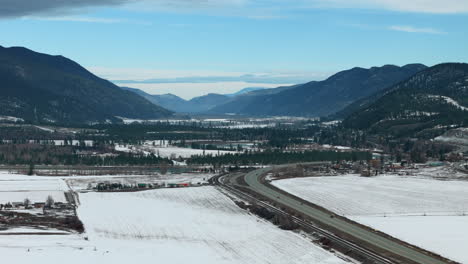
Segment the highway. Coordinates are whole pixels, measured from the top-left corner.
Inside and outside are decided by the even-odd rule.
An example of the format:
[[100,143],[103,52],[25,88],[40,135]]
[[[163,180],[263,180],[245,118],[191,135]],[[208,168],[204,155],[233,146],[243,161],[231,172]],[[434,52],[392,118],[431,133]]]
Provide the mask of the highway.
[[[426,254],[419,250],[393,240],[371,230],[338,217],[333,217],[327,212],[306,204],[302,202],[298,199],[291,195],[286,195],[262,183],[261,177],[274,168],[263,168],[242,175],[237,174],[236,177],[240,177],[244,176],[244,180],[252,191],[266,197],[270,200],[282,205],[293,209],[313,219],[313,222],[317,222],[327,226],[379,248],[391,253],[412,261],[416,263],[427,264],[433,264],[454,263],[449,261],[444,261],[434,256]],[[232,184],[233,179],[230,180]]]

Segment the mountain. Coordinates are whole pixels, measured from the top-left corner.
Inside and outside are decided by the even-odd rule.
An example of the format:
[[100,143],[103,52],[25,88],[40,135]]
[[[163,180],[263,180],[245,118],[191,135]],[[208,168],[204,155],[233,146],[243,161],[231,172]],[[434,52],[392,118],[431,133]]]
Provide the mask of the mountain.
[[157,105],[159,105],[165,108],[175,112],[191,112],[187,110],[191,110],[187,107],[187,101],[175,95],[168,93],[170,94],[156,95],[150,95],[150,97],[144,97],[146,98]]
[[155,104],[163,107],[172,111],[182,113],[202,113],[210,111],[213,108],[221,104],[224,104],[239,96],[265,90],[265,88],[255,87],[248,87],[241,90],[235,93],[229,94],[220,94],[212,93],[205,95],[193,98],[190,100],[185,100],[177,96],[172,94],[154,95],[149,94],[141,90],[135,88],[125,87],[121,87],[122,89],[134,92],[150,101]]
[[124,91],[110,82],[94,75],[75,62],[62,56],[54,56],[38,53],[21,47],[5,48],[0,46],[0,78],[1,82],[0,97],[0,115],[11,116],[21,118],[28,122],[55,122],[71,124],[71,123],[102,122],[108,120],[116,120],[116,116],[132,118],[155,118],[169,116],[171,112],[155,105],[140,96],[128,91]]
[[369,129],[400,134],[413,134],[424,130],[444,127],[468,126],[468,64],[462,63],[444,63],[426,69],[386,90],[379,96],[373,95],[374,99],[365,101],[357,111],[351,114],[343,121],[343,125],[350,128]]
[[220,104],[222,104],[230,100],[230,96],[219,94],[211,93],[206,95],[198,97],[193,98],[189,101],[188,102],[192,110],[192,112],[198,113],[205,112]]
[[287,90],[292,89],[299,86],[295,85],[293,86],[284,86],[276,88],[263,89],[259,90],[251,91],[250,92],[241,94],[232,98],[232,99],[209,110],[208,113],[215,114],[232,114],[230,113],[239,114],[249,114],[242,110],[247,109],[252,106],[256,107],[254,102],[260,98],[266,98]]
[[211,93],[206,95],[193,98],[190,100],[184,100],[184,99],[172,94],[152,95],[145,92],[141,90],[134,88],[125,87],[121,87],[122,89],[133,92],[145,98],[154,104],[159,105],[165,108],[175,112],[182,113],[198,113],[205,112],[219,104],[224,103],[230,99],[229,95],[224,95]]
[[249,87],[245,88],[240,90],[240,91],[230,94],[225,94],[226,96],[233,97],[247,93],[260,90],[264,90],[266,88],[258,87]]
[[391,65],[387,65],[380,67],[374,67],[367,69],[357,67],[352,69],[340,72],[323,81],[316,81],[290,87],[285,87],[274,89],[267,89],[265,93],[248,93],[246,97],[238,97],[234,100],[222,105],[215,107],[211,112],[222,113],[232,113],[248,115],[273,116],[283,115],[300,116],[326,116],[337,112],[356,101],[393,85],[401,81],[426,68],[426,66],[419,64],[410,64],[402,67]]
[[171,94],[155,95],[149,94],[139,89],[135,88],[125,87],[121,87],[121,89],[133,92],[143,97],[154,104],[165,108],[175,112],[185,112],[183,111],[179,111],[181,110],[185,110],[186,105],[187,101],[175,95]]

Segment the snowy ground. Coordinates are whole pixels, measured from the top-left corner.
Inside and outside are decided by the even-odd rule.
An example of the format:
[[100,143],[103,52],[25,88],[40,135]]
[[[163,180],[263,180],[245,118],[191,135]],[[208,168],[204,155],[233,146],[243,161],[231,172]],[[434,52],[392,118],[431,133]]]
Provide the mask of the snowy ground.
[[15,202],[23,202],[27,197],[32,202],[45,202],[48,196],[51,195],[56,202],[65,202],[64,192],[68,190],[66,183],[62,179],[51,177],[46,177],[30,176],[2,173],[0,171],[0,203]]
[[41,229],[29,227],[22,227],[18,228],[13,228],[5,230],[0,230],[0,235],[11,234],[11,233],[20,234],[28,234],[35,233],[48,234],[52,233],[56,234],[58,233],[66,235],[70,234],[70,232],[65,231],[51,228],[49,229]]
[[97,243],[100,250],[108,251],[134,261],[135,256],[140,256],[144,259],[156,252],[159,259],[163,259],[165,263],[187,263],[189,257],[191,263],[343,263],[339,259],[292,232],[285,232],[270,224],[248,214],[239,208],[230,200],[213,187],[203,187],[199,188],[175,189],[165,189],[135,193],[112,194],[94,193],[85,194],[81,198],[83,204],[79,209],[79,215],[85,224],[90,240]]
[[382,216],[415,214],[419,215],[428,214],[449,214],[454,215],[468,213],[468,182],[460,181],[439,181],[439,180],[397,176],[361,177],[355,175],[299,178],[273,181],[273,185],[325,207],[341,215],[350,216]]
[[[97,259],[104,253],[93,251],[94,247],[87,241],[85,241],[83,236],[77,235],[0,235],[0,254],[2,257],[2,263],[28,264],[29,263],[43,263],[56,264],[63,263],[66,259],[66,263],[79,263],[83,260],[81,256],[85,254],[89,256],[88,263],[100,263],[92,261],[91,256],[93,256]],[[99,262],[103,263],[107,262]]]
[[371,217],[363,216],[361,217],[353,217],[353,220],[372,227],[379,230],[410,243],[437,253],[461,263],[468,263],[467,244],[468,246],[468,216],[414,216],[408,217],[404,216],[392,217]]
[[455,170],[454,169],[453,167],[443,166],[437,166],[439,167],[434,167],[424,168],[411,172],[411,175],[413,175],[420,178],[432,179],[449,180],[460,180],[467,181],[468,183],[468,174]]
[[142,153],[146,155],[152,153],[157,156],[165,158],[180,158],[178,157],[186,158],[190,158],[191,156],[204,155],[202,154],[215,156],[233,153],[238,153],[234,151],[214,150],[206,150],[198,149],[184,148],[172,146],[165,146],[139,145],[116,145],[114,150],[118,151],[132,153]]
[[24,122],[24,119],[10,116],[0,116],[0,121],[4,121],[17,122]]
[[48,195],[52,196],[56,202],[66,202],[64,192],[71,190],[77,191],[86,190],[89,184],[96,184],[102,182],[106,182],[127,184],[148,183],[168,184],[171,183],[190,183],[194,185],[206,184],[211,177],[216,174],[204,173],[187,173],[156,175],[107,175],[85,176],[31,176],[16,174],[11,174],[5,171],[0,171],[0,203],[15,202],[23,202],[25,198],[29,198],[33,202],[45,202]]
[[429,98],[433,98],[445,101],[446,103],[454,106],[458,109],[465,111],[468,111],[468,107],[463,106],[461,105],[456,101],[452,98],[446,96],[438,95],[428,95]]
[[186,148],[174,147],[163,147],[161,148],[157,147],[145,146],[145,150],[150,151],[154,153],[159,154],[160,157],[164,157],[169,158],[174,157],[178,158],[180,157],[185,158],[189,158],[192,156],[201,155],[205,154],[206,155],[210,155],[215,156],[227,154],[232,153],[237,153],[233,151],[210,150],[206,150]]
[[3,260],[9,260],[15,263],[63,263],[64,258],[69,263],[153,263],[182,264],[191,263],[202,264],[247,263],[251,264],[262,263],[277,264],[290,263],[305,263],[328,264],[345,262],[334,255],[316,246],[307,239],[295,233],[281,230],[271,224],[249,214],[239,208],[229,199],[212,186],[207,187],[178,189],[163,189],[133,193],[86,193],[80,195],[81,203],[78,213],[88,232],[83,236],[76,235],[62,236],[0,236],[0,254]]
[[[448,176],[444,174],[445,170],[441,168],[422,169],[413,176],[405,176],[387,175],[369,178],[352,175],[320,177],[300,178],[273,181],[274,185],[293,194],[354,220],[378,229],[389,234],[457,261],[468,264],[468,254],[465,249],[468,242],[468,216],[463,216],[468,214],[468,181],[448,180]],[[446,180],[439,180],[435,178],[443,178]]]
[[208,180],[215,174],[203,173],[183,173],[179,174],[153,175],[150,176],[146,175],[113,175],[91,176],[78,176],[62,177],[69,185],[73,190],[78,191],[84,190],[88,188],[88,184],[95,184],[102,182],[106,182],[127,184],[150,183],[164,184],[173,183],[189,183],[197,185],[198,184],[204,184],[208,183]]

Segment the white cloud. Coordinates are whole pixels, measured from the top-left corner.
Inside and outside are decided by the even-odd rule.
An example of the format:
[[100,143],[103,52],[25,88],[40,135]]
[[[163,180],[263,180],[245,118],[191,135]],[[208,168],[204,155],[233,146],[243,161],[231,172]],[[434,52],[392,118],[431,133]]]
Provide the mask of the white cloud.
[[126,83],[129,86],[135,83],[162,83],[166,84],[173,83],[208,83],[231,82],[260,83],[267,83],[276,85],[286,83],[303,83],[314,80],[321,80],[331,75],[333,72],[317,71],[298,71],[278,70],[266,72],[245,72],[223,71],[201,70],[168,70],[156,69],[134,68],[118,68],[96,67],[88,67],[89,70],[100,77],[118,82]]
[[32,20],[53,21],[57,21],[76,22],[97,23],[103,23],[108,24],[121,23],[125,20],[117,19],[99,18],[95,17],[91,17],[71,16],[59,16],[57,17],[24,17],[23,19],[28,20]]
[[248,18],[257,20],[278,19],[288,17],[287,10],[291,10],[295,8],[295,2],[298,0],[293,0],[290,2],[286,0],[137,0],[130,2],[123,7],[129,10],[148,12],[160,12],[186,14],[191,13],[216,16],[227,16]]
[[93,7],[101,7],[122,6],[126,8],[137,9],[141,11],[160,11],[183,12],[188,12],[209,11],[215,14],[221,10],[225,11],[242,9],[245,11],[249,9],[243,9],[251,3],[256,3],[258,0],[166,0],[0,0],[0,18],[9,18],[31,16],[61,16],[75,13],[82,13],[87,11]]
[[88,67],[88,71],[89,70],[100,77],[112,80],[132,80],[141,81],[149,79],[158,78],[170,78],[193,77],[205,77],[238,76],[246,74],[245,72],[212,71],[206,70],[172,70],[158,69],[136,68],[120,68],[98,67]]
[[302,0],[306,3],[310,5],[310,7],[322,7],[345,8],[360,8],[381,9],[395,11],[406,12],[429,13],[449,14],[452,13],[468,13],[468,0]]
[[337,8],[366,9],[387,10],[401,12],[428,13],[442,14],[463,13],[468,13],[468,0],[197,0],[135,0],[132,2],[128,1],[132,4],[126,5],[135,9],[151,11],[183,12],[197,12],[208,13],[216,15],[225,15],[242,16],[255,19],[275,19],[289,17],[292,11],[313,8]]
[[388,29],[395,31],[398,31],[412,33],[418,33],[437,34],[446,34],[446,32],[440,31],[436,29],[432,28],[422,28],[410,26],[398,25],[393,25],[395,26],[390,26]]
[[[65,1],[59,0],[0,0],[0,18],[14,17],[35,16],[39,15],[51,17],[82,13],[93,7],[101,7],[118,6],[122,8],[133,10],[155,12],[186,13],[196,13],[220,16],[238,16],[256,19],[277,19],[291,16],[295,10],[300,10],[314,8],[358,8],[406,12],[447,14],[456,13],[468,13],[468,0],[69,0]],[[92,22],[88,20],[83,22]]]
[[131,20],[125,19],[104,18],[100,17],[75,16],[60,16],[44,17],[28,16],[26,17],[22,17],[23,20],[27,20],[50,21],[71,22],[94,23],[110,24],[125,23],[130,24],[147,25],[151,25],[151,23],[146,21]]
[[185,99],[189,99],[210,93],[232,93],[247,87],[257,87],[272,88],[282,86],[308,82],[314,80],[323,80],[332,74],[332,72],[315,72],[280,70],[269,72],[245,72],[223,71],[199,70],[170,70],[135,68],[119,68],[97,67],[87,67],[88,70],[101,77],[106,79],[113,80],[117,85],[138,88],[151,94],[158,94],[173,93]]
[[182,8],[199,9],[205,9],[233,7],[243,7],[255,1],[249,0],[139,0],[135,1],[127,1],[132,3],[137,3],[145,5],[147,7],[151,7],[159,9],[165,8],[166,9],[178,9]]

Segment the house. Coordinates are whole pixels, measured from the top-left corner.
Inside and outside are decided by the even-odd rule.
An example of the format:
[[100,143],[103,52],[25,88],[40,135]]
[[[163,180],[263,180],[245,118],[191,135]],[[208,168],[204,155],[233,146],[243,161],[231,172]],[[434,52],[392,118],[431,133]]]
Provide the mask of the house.
[[12,206],[15,208],[17,208],[24,207],[24,203],[22,202],[12,202]]
[[378,171],[376,170],[369,169],[365,169],[361,171],[361,175],[362,177],[366,177],[377,176]]
[[54,204],[54,207],[55,209],[70,210],[74,209],[76,207],[73,205],[68,203],[58,202]]
[[34,208],[41,208],[45,207],[45,203],[43,202],[37,202],[33,204]]

